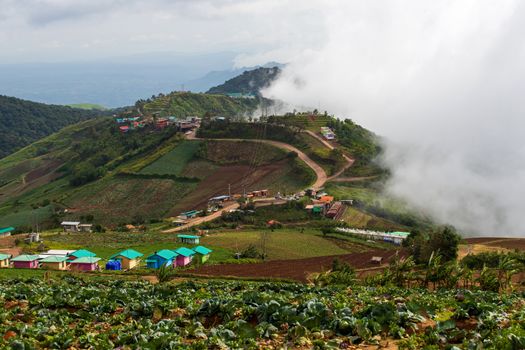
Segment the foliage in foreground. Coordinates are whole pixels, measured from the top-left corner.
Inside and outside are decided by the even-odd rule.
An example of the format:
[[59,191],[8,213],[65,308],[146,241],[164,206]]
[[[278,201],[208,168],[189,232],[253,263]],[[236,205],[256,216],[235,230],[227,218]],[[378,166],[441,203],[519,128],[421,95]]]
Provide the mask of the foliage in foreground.
[[18,348],[110,348],[123,347],[157,349],[193,348],[197,349],[224,348],[255,348],[281,345],[311,347],[322,349],[346,348],[353,344],[394,342],[404,349],[437,348],[448,348],[452,345],[471,349],[517,349],[525,343],[525,331],[523,327],[525,315],[523,295],[511,294],[502,296],[492,292],[445,290],[430,292],[425,289],[401,289],[393,287],[312,287],[296,284],[233,282],[212,281],[205,283],[187,282],[180,284],[163,284],[153,285],[147,282],[107,281],[82,280],[67,276],[63,280],[55,281],[35,279],[11,281],[0,285],[0,302],[3,306],[0,312],[0,347],[12,346]]

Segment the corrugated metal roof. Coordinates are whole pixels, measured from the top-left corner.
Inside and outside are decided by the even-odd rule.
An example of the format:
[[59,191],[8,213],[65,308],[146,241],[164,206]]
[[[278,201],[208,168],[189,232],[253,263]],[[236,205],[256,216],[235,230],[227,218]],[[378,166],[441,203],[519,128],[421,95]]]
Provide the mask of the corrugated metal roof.
[[12,259],[12,261],[24,262],[28,262],[38,260],[38,255],[34,255],[22,254]]
[[69,259],[65,256],[50,256],[40,260],[43,263],[57,263],[66,261]]
[[6,233],[9,232],[13,231],[16,229],[13,227],[8,227],[4,228],[0,228],[0,234]]
[[202,246],[198,246],[192,249],[197,253],[204,255],[206,255],[212,252],[212,250],[206,247]]
[[82,257],[75,260],[70,263],[74,264],[91,263],[96,263],[101,260],[101,258],[95,257],[89,257],[85,256],[87,257]]
[[176,236],[179,238],[195,239],[197,239],[200,237],[198,236],[192,235],[188,235],[180,234]]
[[111,256],[110,259],[113,259],[119,256],[120,256],[124,257],[128,259],[135,259],[143,256],[143,254],[133,249],[127,249]]
[[77,258],[88,257],[96,257],[96,254],[87,250],[83,249],[79,249],[81,250],[77,250],[70,254],[69,255]]
[[0,253],[0,260],[4,260],[12,257],[11,256],[10,254],[6,254]]
[[182,247],[175,250],[176,253],[185,257],[188,257],[194,255],[195,253],[194,251],[188,248]]
[[68,226],[75,226],[80,224],[80,222],[68,221],[63,221],[61,224],[63,227],[64,225]]
[[148,259],[155,255],[157,255],[161,257],[166,260],[168,260],[172,259],[178,255],[179,254],[174,251],[166,249],[162,249],[164,250],[161,250],[152,255],[153,256],[148,257]]

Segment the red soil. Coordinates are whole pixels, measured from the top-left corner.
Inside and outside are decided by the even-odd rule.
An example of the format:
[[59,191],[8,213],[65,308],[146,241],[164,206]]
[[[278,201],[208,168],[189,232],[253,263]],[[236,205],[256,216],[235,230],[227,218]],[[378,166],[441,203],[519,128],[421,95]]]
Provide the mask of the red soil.
[[[395,257],[397,251],[376,250],[366,252],[341,255],[310,258],[289,260],[277,260],[260,263],[250,264],[230,264],[208,265],[202,266],[187,272],[198,275],[219,276],[247,277],[260,278],[276,278],[291,279],[306,282],[309,274],[329,270],[334,259],[337,258],[342,261],[346,262],[356,269],[381,269],[381,267],[371,262],[372,256],[379,256],[383,257],[383,266],[387,265],[389,261]],[[402,251],[400,254],[405,255]]]

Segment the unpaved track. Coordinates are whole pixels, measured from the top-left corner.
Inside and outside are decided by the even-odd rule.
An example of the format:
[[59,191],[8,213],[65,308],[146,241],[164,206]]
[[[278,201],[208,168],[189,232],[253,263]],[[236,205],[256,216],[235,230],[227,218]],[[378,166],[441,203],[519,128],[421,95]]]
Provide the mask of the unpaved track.
[[[346,164],[338,171],[327,179],[327,181],[331,181],[339,176],[346,170],[351,166],[352,166],[355,161],[354,159],[349,157],[345,154],[343,152],[343,157],[346,161]],[[319,141],[329,149],[332,150],[335,148],[333,145],[319,135],[309,130],[305,130],[305,132]]]
[[[315,162],[303,152],[295,147],[285,143],[277,141],[260,139],[258,140],[227,138],[215,139],[203,139],[195,137],[195,131],[192,132],[185,135],[188,140],[202,140],[225,141],[231,141],[240,142],[244,141],[253,142],[260,142],[274,146],[290,152],[295,152],[301,160],[309,166],[316,173],[316,180],[311,187],[311,189],[318,190],[323,187],[326,182],[340,175],[349,167],[354,163],[355,160],[343,154],[343,156],[347,162],[344,167],[335,174],[330,177],[328,177],[324,169]],[[236,202],[208,216],[191,219],[187,224],[172,229],[161,231],[165,233],[180,232],[188,229],[199,224],[213,220],[221,216],[223,212],[239,208],[239,206]],[[320,141],[329,149],[334,149],[333,146],[318,135],[310,131],[305,131]]]

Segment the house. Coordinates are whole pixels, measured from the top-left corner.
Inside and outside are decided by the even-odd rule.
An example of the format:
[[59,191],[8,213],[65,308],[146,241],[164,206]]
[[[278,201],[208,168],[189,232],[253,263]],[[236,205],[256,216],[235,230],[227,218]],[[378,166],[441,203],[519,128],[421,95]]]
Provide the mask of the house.
[[79,224],[78,227],[79,232],[87,232],[91,233],[93,225],[91,224]]
[[67,270],[69,266],[68,264],[68,260],[67,256],[49,256],[47,257],[40,260],[40,261],[42,268],[53,270]]
[[24,268],[35,269],[39,267],[39,260],[38,262],[39,257],[36,255],[31,255],[23,254],[11,259],[15,268]]
[[60,224],[63,228],[64,232],[78,232],[79,230],[79,228],[80,222],[72,221],[64,221]]
[[98,265],[98,261],[102,260],[101,259],[97,257],[92,257],[84,256],[86,257],[81,257],[71,261],[71,265],[70,265],[72,270],[81,271],[93,271],[98,270],[99,266]]
[[198,262],[201,263],[205,263],[208,259],[209,261],[210,253],[213,251],[203,246],[198,246],[192,249],[195,253]]
[[183,212],[177,217],[184,220],[194,218],[201,213],[201,211],[193,210],[185,212]]
[[174,263],[174,266],[185,266],[191,263],[192,260],[194,255],[195,255],[195,251],[192,250],[188,248],[183,247],[176,249],[174,252],[178,254]]
[[77,250],[72,253],[67,255],[69,260],[71,261],[76,260],[80,258],[89,257],[96,257],[96,254],[84,249],[79,249],[81,250]]
[[12,231],[16,230],[15,229],[14,227],[7,227],[5,228],[0,228],[0,238],[7,237],[11,235]]
[[333,202],[334,201],[334,197],[332,196],[326,195],[319,197],[319,202],[329,204]]
[[180,234],[176,236],[178,237],[178,238],[181,243],[192,244],[199,244],[200,242],[200,237],[198,236],[192,235],[188,235]]
[[140,261],[140,259],[139,258],[143,256],[143,254],[135,250],[131,249],[127,249],[111,256],[110,259],[113,260],[120,261],[121,263],[121,267],[124,269],[131,269],[139,265]]
[[148,268],[159,268],[162,266],[172,266],[174,263],[174,261],[178,255],[175,251],[165,249],[159,251],[148,257],[147,256],[146,263]]
[[127,133],[130,129],[130,127],[128,126],[120,126],[119,129],[120,132],[123,133]]
[[327,212],[326,215],[326,217],[334,219],[339,219],[342,214],[343,214],[345,210],[345,206],[340,202],[334,202],[334,203]]
[[156,128],[162,129],[168,126],[169,125],[169,121],[168,118],[158,118],[155,124]]
[[29,233],[25,239],[24,237],[24,242],[28,243],[39,242],[41,241],[40,236],[41,235],[37,232],[31,232],[33,233]]
[[12,256],[10,254],[6,254],[0,253],[0,268],[9,268],[10,266],[10,261]]

